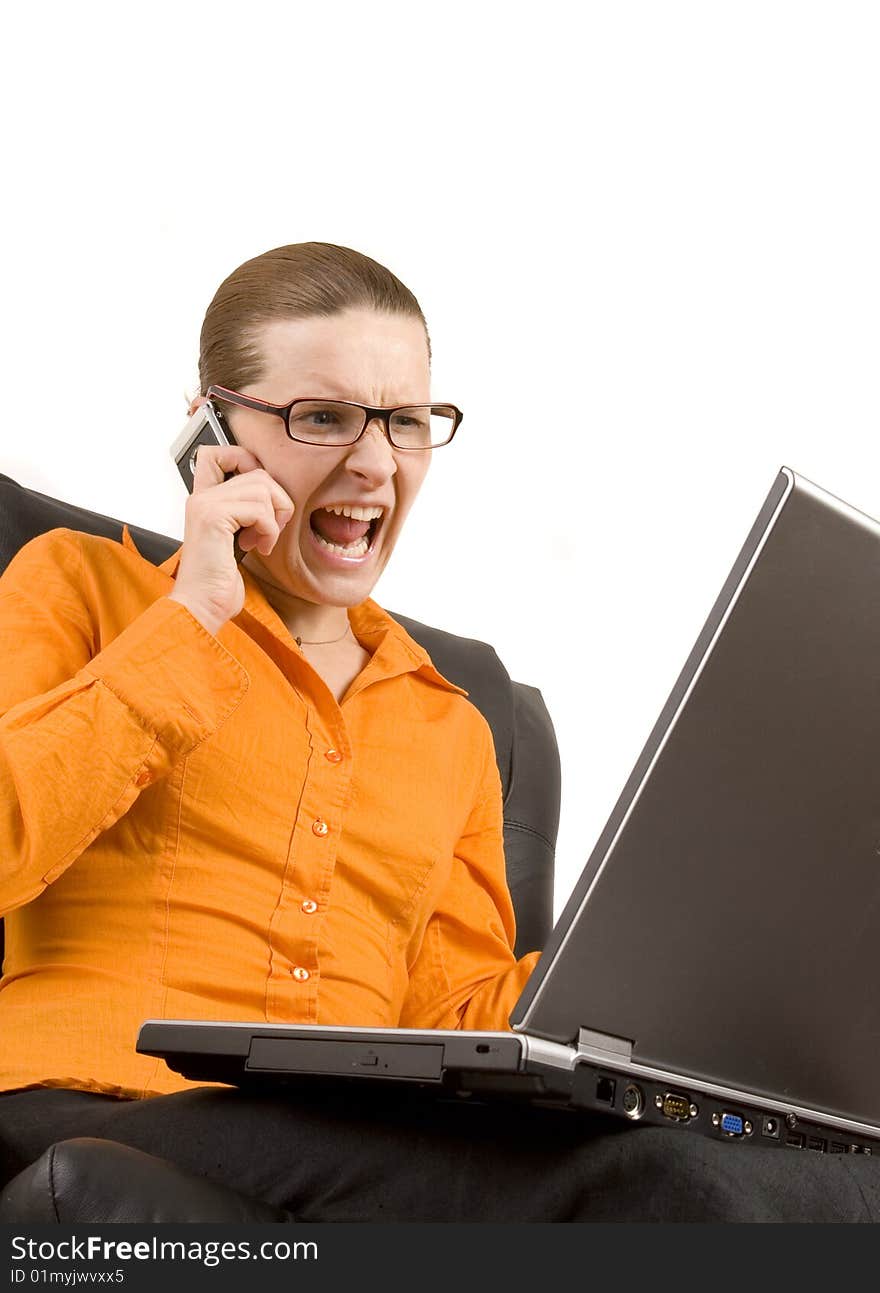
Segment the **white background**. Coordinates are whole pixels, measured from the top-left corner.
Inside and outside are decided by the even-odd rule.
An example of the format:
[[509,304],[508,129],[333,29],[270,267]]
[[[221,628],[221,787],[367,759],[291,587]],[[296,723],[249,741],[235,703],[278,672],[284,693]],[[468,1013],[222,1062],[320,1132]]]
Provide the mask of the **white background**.
[[493,644],[514,678],[540,687],[555,724],[564,768],[555,911],[564,904],[780,465],[786,464],[867,513],[880,517],[877,360],[880,340],[880,7],[873,3],[747,2],[465,3],[275,4],[32,4],[6,16],[0,98],[4,124],[2,471],[34,489],[181,539],[185,493],[167,449],[185,419],[184,389],[194,388],[200,320],[219,282],[241,261],[282,243],[313,239],[350,245],[385,263],[416,293],[428,318],[435,353],[434,398],[457,401],[466,416],[454,445],[436,455],[414,515],[373,596],[390,609]]

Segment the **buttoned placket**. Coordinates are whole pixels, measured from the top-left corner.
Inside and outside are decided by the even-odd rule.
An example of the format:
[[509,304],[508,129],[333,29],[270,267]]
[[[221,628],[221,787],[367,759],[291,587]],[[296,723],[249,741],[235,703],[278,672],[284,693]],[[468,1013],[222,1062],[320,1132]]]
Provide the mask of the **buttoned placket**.
[[305,724],[309,748],[303,784],[290,789],[292,807],[290,841],[280,880],[278,898],[268,926],[269,968],[266,990],[266,1018],[271,1021],[317,1022],[320,972],[319,949],[345,817],[353,789],[353,753],[343,713],[367,688],[415,668],[433,669],[410,644],[395,641],[387,652],[381,641],[374,645],[371,659],[347,691],[342,706],[307,660],[276,613],[246,578],[246,599],[242,617],[252,616],[273,636],[273,659],[288,681],[301,707],[299,717]]
[[320,984],[320,939],[352,784],[352,757],[341,706],[303,658],[292,663],[291,680],[302,704],[309,749],[303,785],[292,788],[297,804],[277,905],[269,927],[270,969],[266,1001],[267,1019],[274,1021],[317,1022]]

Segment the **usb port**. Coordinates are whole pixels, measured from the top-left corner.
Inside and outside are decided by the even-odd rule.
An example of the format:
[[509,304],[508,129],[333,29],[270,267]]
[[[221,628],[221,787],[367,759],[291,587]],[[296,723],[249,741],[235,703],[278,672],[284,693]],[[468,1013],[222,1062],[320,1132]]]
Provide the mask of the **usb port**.
[[832,1154],[843,1154],[847,1152],[847,1148],[846,1144],[839,1142],[831,1141],[829,1145],[829,1152]]
[[801,1149],[804,1147],[804,1136],[799,1133],[787,1133],[785,1137],[785,1144],[789,1147]]
[[807,1147],[812,1150],[820,1152],[824,1152],[826,1148],[826,1142],[823,1138],[812,1136],[807,1138]]

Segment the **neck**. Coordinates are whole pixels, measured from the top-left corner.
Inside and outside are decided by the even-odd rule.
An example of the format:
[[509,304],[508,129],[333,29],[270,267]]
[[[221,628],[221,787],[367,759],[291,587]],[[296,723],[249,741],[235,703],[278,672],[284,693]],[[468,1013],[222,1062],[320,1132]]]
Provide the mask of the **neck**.
[[306,644],[311,643],[326,643],[342,638],[340,646],[344,644],[346,631],[349,625],[347,608],[313,603],[297,597],[268,579],[263,569],[257,570],[251,568],[249,559],[252,554],[248,553],[242,563],[259,584],[267,600],[283,621],[292,635]]

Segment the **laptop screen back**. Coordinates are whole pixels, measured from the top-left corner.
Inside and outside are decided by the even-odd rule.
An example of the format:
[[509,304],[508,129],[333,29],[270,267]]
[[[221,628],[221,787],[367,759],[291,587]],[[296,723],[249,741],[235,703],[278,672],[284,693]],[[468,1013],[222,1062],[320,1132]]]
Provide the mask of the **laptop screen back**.
[[560,1042],[575,1042],[581,1027],[631,1041],[634,1062],[875,1123],[880,1122],[880,1047],[876,979],[880,958],[880,525],[783,468],[510,1021],[515,1029]]

